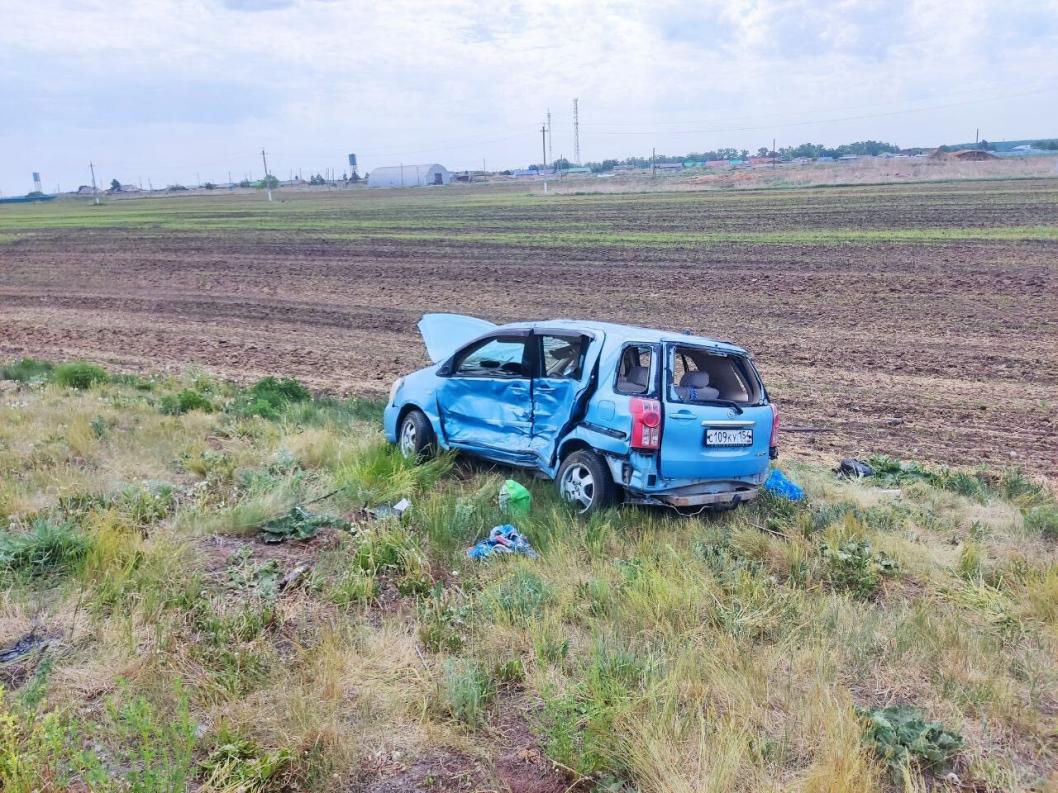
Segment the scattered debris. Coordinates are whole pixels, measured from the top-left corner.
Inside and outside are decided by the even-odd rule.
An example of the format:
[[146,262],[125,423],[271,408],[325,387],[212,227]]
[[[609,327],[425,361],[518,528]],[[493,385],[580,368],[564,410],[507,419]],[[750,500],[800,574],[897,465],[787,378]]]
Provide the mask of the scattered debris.
[[44,639],[38,636],[35,629],[18,639],[14,644],[4,650],[0,650],[0,663],[4,664],[12,662],[24,657],[38,647],[44,644]]
[[763,487],[770,492],[788,499],[792,501],[800,501],[805,499],[805,494],[803,489],[792,481],[780,470],[776,468],[771,473],[765,482]]
[[501,510],[515,516],[527,515],[530,511],[532,498],[531,493],[522,485],[514,480],[508,479],[501,487],[499,494],[499,505]]
[[296,566],[281,579],[278,586],[278,591],[281,592],[298,584],[307,572],[311,569],[311,565],[307,563],[303,563]]
[[318,533],[320,529],[330,527],[341,529],[350,529],[352,524],[340,518],[315,514],[299,504],[292,507],[290,511],[283,515],[268,521],[262,525],[259,537],[264,543],[279,543],[289,540],[305,540],[310,539]]
[[538,555],[524,536],[511,524],[504,524],[495,527],[491,530],[488,537],[467,550],[467,556],[471,558],[485,558],[494,553],[520,553],[534,558]]
[[873,476],[875,472],[873,467],[866,462],[855,458],[846,458],[841,460],[839,467],[835,470],[840,477],[852,479],[860,479]]
[[406,511],[411,508],[412,504],[407,498],[403,498],[392,506],[385,505],[374,508],[369,508],[365,510],[367,514],[374,518],[379,519],[391,517],[401,518]]

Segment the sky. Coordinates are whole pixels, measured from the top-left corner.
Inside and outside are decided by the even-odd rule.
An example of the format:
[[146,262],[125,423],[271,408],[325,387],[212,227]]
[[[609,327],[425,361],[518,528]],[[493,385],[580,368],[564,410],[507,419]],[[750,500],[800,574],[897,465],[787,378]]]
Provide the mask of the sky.
[[262,147],[276,176],[345,169],[347,153],[357,153],[361,172],[384,164],[439,162],[451,169],[523,167],[542,158],[540,125],[551,110],[553,155],[573,158],[572,100],[579,97],[581,160],[659,153],[678,154],[730,146],[751,149],[811,141],[831,145],[871,138],[913,147],[972,141],[976,131],[989,140],[1058,136],[1058,0],[911,0],[740,0],[542,0],[538,2],[295,0],[0,0],[0,188],[6,196],[32,190],[31,171],[40,171],[47,191],[90,183],[89,162],[95,163],[97,181],[184,185],[262,175]]

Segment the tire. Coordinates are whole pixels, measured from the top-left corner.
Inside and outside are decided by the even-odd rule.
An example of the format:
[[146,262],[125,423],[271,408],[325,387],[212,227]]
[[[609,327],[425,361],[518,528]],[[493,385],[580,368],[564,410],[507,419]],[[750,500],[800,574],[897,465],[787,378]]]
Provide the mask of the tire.
[[587,515],[613,505],[616,499],[616,488],[608,467],[596,453],[588,450],[580,450],[572,453],[564,459],[556,477],[556,483],[560,496],[580,515]]
[[419,462],[430,458],[434,455],[436,446],[436,438],[430,422],[422,412],[416,409],[411,409],[402,419],[398,428],[397,439],[397,446],[404,457]]

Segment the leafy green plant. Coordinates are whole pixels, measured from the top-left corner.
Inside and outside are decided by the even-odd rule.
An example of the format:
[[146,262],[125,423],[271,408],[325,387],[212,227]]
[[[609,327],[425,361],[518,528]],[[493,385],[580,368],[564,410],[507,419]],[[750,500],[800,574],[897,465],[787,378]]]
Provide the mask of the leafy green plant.
[[227,576],[229,585],[235,588],[252,592],[267,600],[273,600],[279,595],[279,585],[282,575],[278,562],[274,560],[258,564],[251,561],[252,551],[248,548],[244,548],[241,552],[234,555],[229,561]]
[[1024,514],[1024,524],[1026,529],[1048,539],[1054,540],[1058,539],[1058,506],[1048,504],[1032,508]]
[[108,382],[109,376],[104,369],[96,365],[85,362],[70,362],[62,364],[55,368],[53,375],[54,382],[62,386],[84,390],[95,384]]
[[332,527],[346,530],[351,527],[351,523],[340,518],[313,513],[301,505],[295,505],[290,511],[263,524],[259,535],[262,541],[268,543],[279,543],[289,540],[304,540],[312,538],[323,528]]
[[49,362],[26,357],[19,360],[6,364],[0,368],[0,379],[7,380],[14,380],[26,383],[37,381],[43,381],[49,379],[54,369],[54,365]]
[[0,534],[0,572],[35,577],[54,572],[67,572],[83,561],[90,548],[90,540],[70,523],[55,522],[42,517],[34,520],[29,532]]
[[277,419],[281,410],[290,404],[304,402],[311,400],[311,394],[306,387],[294,378],[283,378],[267,377],[260,380],[233,402],[231,408],[236,414],[271,419]]
[[426,593],[432,585],[428,561],[418,540],[404,527],[398,524],[380,526],[366,535],[354,556],[354,564],[362,570],[375,575],[389,575],[396,581],[398,589],[402,594]]
[[217,745],[201,765],[201,769],[206,778],[206,789],[228,793],[264,793],[268,791],[285,789],[284,772],[290,767],[295,755],[289,748],[266,749],[252,739],[235,735],[223,730]]
[[168,394],[163,396],[159,404],[159,411],[166,415],[181,415],[196,410],[208,413],[214,411],[215,407],[209,399],[198,391],[193,389],[184,389],[176,394]]
[[[106,704],[104,721],[88,728],[96,742],[113,742],[108,751],[110,763],[105,766],[97,751],[86,749],[77,755],[84,779],[92,790],[128,790],[137,793],[172,793],[185,790],[194,777],[194,752],[196,741],[196,726],[191,718],[186,694],[178,688],[175,707],[163,710],[142,696],[132,696],[126,684],[121,696],[109,699]],[[120,781],[113,776],[112,766],[120,767]]]
[[932,770],[942,770],[948,767],[956,754],[962,749],[964,742],[960,735],[947,729],[939,722],[926,722],[918,709],[907,705],[898,705],[877,709],[857,709],[857,713],[865,723],[865,734],[878,756],[888,765],[895,780],[899,781],[911,763],[916,762]]
[[899,569],[898,563],[883,553],[873,552],[871,544],[865,541],[846,541],[836,548],[832,548],[824,544],[819,548],[826,564],[826,576],[829,583],[835,588],[849,592],[857,598],[866,599],[873,595],[883,576],[894,575]]

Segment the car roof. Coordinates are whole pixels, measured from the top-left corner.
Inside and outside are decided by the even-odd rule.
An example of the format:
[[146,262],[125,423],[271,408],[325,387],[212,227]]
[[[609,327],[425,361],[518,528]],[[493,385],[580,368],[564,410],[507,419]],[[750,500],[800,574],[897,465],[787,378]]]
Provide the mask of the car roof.
[[560,320],[520,322],[499,326],[498,330],[515,330],[529,328],[537,330],[595,331],[603,333],[608,342],[624,343],[629,342],[670,342],[713,347],[728,352],[742,354],[747,353],[744,349],[728,341],[722,341],[709,337],[692,335],[686,332],[670,331],[613,323],[585,320]]

